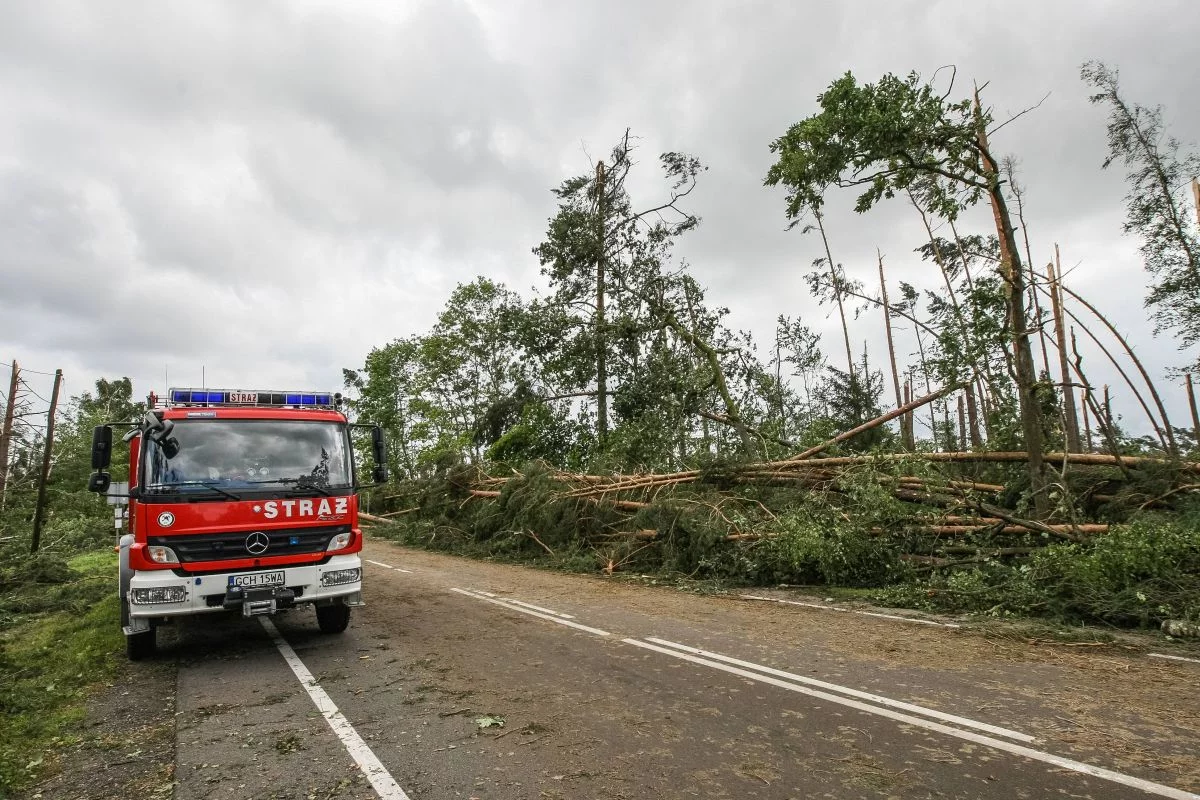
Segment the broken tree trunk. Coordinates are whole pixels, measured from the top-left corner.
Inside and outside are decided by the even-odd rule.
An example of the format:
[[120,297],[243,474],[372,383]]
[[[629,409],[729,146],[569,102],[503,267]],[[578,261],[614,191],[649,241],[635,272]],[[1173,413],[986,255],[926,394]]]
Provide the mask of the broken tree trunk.
[[933,402],[960,387],[952,385],[918,399],[834,437],[820,444],[814,446],[793,457],[773,464],[785,464],[805,460],[818,453],[834,445],[847,440],[859,434],[873,429],[917,408]]

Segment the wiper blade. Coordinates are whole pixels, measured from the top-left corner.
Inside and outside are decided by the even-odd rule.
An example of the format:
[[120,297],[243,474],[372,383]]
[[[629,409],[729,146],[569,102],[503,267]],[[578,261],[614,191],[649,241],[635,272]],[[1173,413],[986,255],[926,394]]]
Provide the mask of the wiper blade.
[[184,494],[178,491],[180,487],[199,487],[211,490],[232,500],[238,501],[242,499],[240,496],[226,490],[212,482],[204,481],[183,481],[151,487],[150,491],[154,493],[171,494]]
[[254,485],[267,484],[278,484],[295,485],[289,490],[289,494],[296,494],[308,491],[312,491],[325,496],[332,496],[329,488],[312,482],[306,478],[280,478],[253,482]]

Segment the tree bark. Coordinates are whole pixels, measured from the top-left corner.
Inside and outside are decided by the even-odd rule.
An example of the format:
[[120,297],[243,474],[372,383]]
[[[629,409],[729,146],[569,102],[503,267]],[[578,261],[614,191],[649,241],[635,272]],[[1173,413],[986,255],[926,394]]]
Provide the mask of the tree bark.
[[1079,428],[1073,384],[1070,374],[1061,292],[1059,288],[1061,280],[1061,263],[1058,243],[1055,243],[1055,262],[1047,264],[1052,311],[1054,321],[1062,383],[1062,399],[1065,421],[1066,448],[1068,452],[1081,452]]
[[603,449],[607,438],[608,429],[607,353],[605,315],[605,254],[607,234],[604,212],[605,182],[605,163],[601,161],[596,164],[595,188],[596,194],[598,235],[596,269],[596,303],[595,326],[597,398],[597,436],[599,448]]
[[853,378],[856,371],[848,331],[848,326],[845,313],[840,281],[838,277],[825,230],[823,224],[823,217],[819,211],[814,211],[815,216],[826,254],[827,265],[830,271],[832,286],[837,304],[843,333],[848,369],[847,376]]
[[1193,384],[1192,376],[1189,372],[1186,376],[1187,395],[1193,424],[1193,436],[1199,448],[1200,446],[1200,411],[1198,411],[1197,402]]
[[977,89],[975,99],[978,144],[984,174],[989,186],[989,193],[1001,249],[1001,271],[1008,285],[1009,321],[1012,327],[1014,363],[1021,424],[1029,457],[1028,468],[1035,510],[1038,517],[1045,517],[1050,510],[1043,456],[1042,418],[1039,405],[1035,396],[1037,378],[1027,326],[1024,271],[1017,249],[1013,227],[1000,184],[998,166],[990,151]]
[[40,540],[45,511],[47,486],[51,467],[51,459],[53,447],[56,410],[62,381],[62,369],[56,371],[47,419],[47,426],[45,436],[45,445],[36,504],[31,543],[31,553],[36,553],[40,546]]
[[0,511],[5,507],[9,462],[10,445],[13,431],[16,397],[19,375],[19,368],[17,363],[14,359],[11,366],[11,377],[2,429],[0,427]]

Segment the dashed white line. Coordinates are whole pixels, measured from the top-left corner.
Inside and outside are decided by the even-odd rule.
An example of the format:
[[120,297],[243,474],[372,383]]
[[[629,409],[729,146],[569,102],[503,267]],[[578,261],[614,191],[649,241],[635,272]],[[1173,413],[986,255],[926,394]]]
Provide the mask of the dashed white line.
[[1174,800],[1200,800],[1200,795],[1040,751],[1032,748],[883,708],[796,684],[706,658],[626,637],[621,642],[781,688],[891,719],[895,721],[927,729],[1012,754],[1032,759]]
[[946,623],[923,619],[882,613],[865,611],[811,603],[751,595],[738,595],[742,599],[772,602],[836,612],[847,613],[905,622],[951,628],[958,628],[962,626],[954,623]]
[[706,658],[719,661],[810,686],[815,686],[877,704],[967,727],[1027,743],[1037,742],[1035,737],[1015,731],[894,699],[807,677],[719,654],[653,637],[647,637],[646,641],[669,647]]
[[1152,658],[1166,659],[1186,662],[1200,664],[1200,659],[1191,658],[1167,654],[1153,653],[1149,653],[1148,656]]
[[573,619],[576,618],[572,615],[550,609],[515,599],[508,599],[507,602],[553,615],[565,619]]
[[577,623],[567,619],[515,605],[507,601],[489,597],[481,593],[476,593],[475,591],[452,587],[450,591],[500,606],[516,612],[525,614],[563,625],[595,635],[605,637],[611,636],[609,632]]
[[388,569],[404,573],[412,573],[412,570],[397,567],[381,562],[369,559],[364,559],[369,563]]
[[260,621],[272,639],[288,665],[299,680],[314,703],[372,786],[381,800],[411,800],[397,783],[330,698],[270,620],[260,616]]

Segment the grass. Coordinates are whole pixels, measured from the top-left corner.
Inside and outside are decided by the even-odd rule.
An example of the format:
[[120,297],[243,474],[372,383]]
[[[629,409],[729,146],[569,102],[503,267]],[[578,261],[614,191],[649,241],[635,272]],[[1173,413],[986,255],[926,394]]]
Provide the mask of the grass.
[[116,554],[107,548],[82,554],[60,565],[64,569],[46,570],[46,556],[29,569],[22,569],[35,559],[11,568],[0,585],[0,602],[5,624],[0,640],[0,799],[36,781],[52,767],[56,749],[76,742],[75,725],[83,718],[86,699],[93,687],[114,675],[123,642],[118,624],[119,604],[116,590]]

